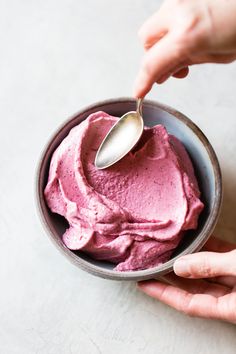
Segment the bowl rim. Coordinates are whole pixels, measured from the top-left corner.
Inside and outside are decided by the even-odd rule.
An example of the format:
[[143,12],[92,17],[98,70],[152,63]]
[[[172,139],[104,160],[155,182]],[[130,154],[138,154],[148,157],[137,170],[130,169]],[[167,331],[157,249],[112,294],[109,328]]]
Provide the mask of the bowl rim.
[[223,192],[222,183],[222,175],[218,159],[214,150],[208,139],[197,125],[181,112],[165,104],[152,100],[144,100],[143,106],[153,106],[162,110],[172,115],[183,123],[192,130],[196,137],[198,138],[205,149],[213,169],[215,181],[215,194],[212,209],[204,226],[197,238],[185,249],[179,254],[165,263],[155,267],[143,270],[121,272],[103,268],[89,262],[74,253],[56,239],[57,235],[54,234],[55,230],[47,223],[47,209],[42,190],[41,191],[42,170],[47,154],[59,133],[70,123],[76,120],[81,115],[85,113],[89,115],[89,111],[94,111],[97,107],[109,105],[113,105],[123,103],[135,103],[136,99],[129,97],[122,97],[118,98],[112,98],[97,102],[81,109],[63,122],[49,137],[46,142],[45,146],[42,151],[36,168],[35,189],[36,208],[40,219],[46,233],[57,248],[62,253],[75,265],[81,269],[86,271],[92,274],[103,278],[115,280],[145,280],[160,277],[172,271],[174,262],[178,258],[184,255],[199,251],[208,239],[216,225],[221,208]]

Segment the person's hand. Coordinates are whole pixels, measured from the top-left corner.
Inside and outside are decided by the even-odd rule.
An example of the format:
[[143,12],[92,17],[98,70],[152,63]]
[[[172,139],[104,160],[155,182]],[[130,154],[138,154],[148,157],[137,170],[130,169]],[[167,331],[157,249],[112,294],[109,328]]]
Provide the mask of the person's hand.
[[231,322],[236,324],[236,245],[231,244],[212,237],[204,247],[205,251],[181,257],[174,263],[174,270],[175,274],[173,273],[164,277],[164,282],[155,280],[143,281],[138,283],[138,288],[150,296],[153,297],[178,310],[192,316],[215,319],[219,319]]
[[236,0],[166,0],[158,11],[144,23],[139,32],[139,35],[146,51],[142,61],[140,70],[135,83],[134,92],[134,97],[143,97],[148,93],[155,82],[162,83],[172,75],[178,78],[186,77],[189,71],[188,66],[201,63],[229,63],[236,59]]

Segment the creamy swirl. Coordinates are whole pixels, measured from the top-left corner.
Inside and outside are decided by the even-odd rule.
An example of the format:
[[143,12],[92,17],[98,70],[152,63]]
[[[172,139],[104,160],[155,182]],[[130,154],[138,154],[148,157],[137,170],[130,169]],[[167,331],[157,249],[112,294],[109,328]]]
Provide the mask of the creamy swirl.
[[153,267],[168,260],[180,241],[185,230],[196,229],[199,215],[203,208],[203,203],[199,200],[200,194],[198,185],[190,158],[181,142],[173,136],[168,134],[165,128],[161,124],[151,128],[145,128],[142,138],[137,147],[116,164],[104,170],[98,170],[94,165],[95,154],[101,142],[108,131],[118,119],[103,112],[96,112],[72,129],[53,154],[51,161],[48,180],[45,190],[45,197],[48,205],[52,212],[60,214],[67,219],[69,226],[63,236],[63,241],[70,250],[82,250],[95,259],[109,261],[117,265],[115,269],[119,271],[139,270]]

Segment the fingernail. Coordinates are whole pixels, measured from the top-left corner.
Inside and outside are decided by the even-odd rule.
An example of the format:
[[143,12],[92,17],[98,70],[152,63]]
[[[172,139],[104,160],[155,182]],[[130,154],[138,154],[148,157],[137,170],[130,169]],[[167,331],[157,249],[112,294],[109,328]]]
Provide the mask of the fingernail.
[[189,266],[189,262],[187,260],[183,259],[178,259],[174,264],[174,272],[178,275],[184,276],[186,277],[190,277],[191,273],[190,275]]

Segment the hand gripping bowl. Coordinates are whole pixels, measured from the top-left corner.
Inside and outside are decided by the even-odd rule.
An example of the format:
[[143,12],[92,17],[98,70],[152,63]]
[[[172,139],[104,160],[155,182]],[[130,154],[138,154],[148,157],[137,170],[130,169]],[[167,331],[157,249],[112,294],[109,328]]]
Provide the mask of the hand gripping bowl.
[[222,198],[222,184],[221,173],[217,157],[210,143],[201,131],[192,121],[182,114],[174,109],[156,102],[145,100],[143,104],[143,115],[145,126],[152,126],[158,124],[164,125],[169,133],[175,135],[185,146],[192,160],[201,193],[201,199],[205,205],[204,209],[200,216],[197,230],[191,230],[186,232],[182,240],[169,261],[156,267],[144,270],[123,272],[113,271],[114,265],[107,262],[97,261],[82,252],[74,251],[69,250],[62,242],[62,236],[65,231],[67,224],[63,217],[52,213],[48,208],[45,201],[43,192],[47,181],[50,162],[52,154],[71,129],[85,119],[92,113],[99,111],[104,111],[111,115],[120,117],[125,113],[136,109],[136,100],[128,98],[118,98],[96,103],[80,111],[63,124],[54,134],[46,145],[39,162],[36,181],[36,196],[39,215],[47,233],[58,249],[76,266],[97,276],[109,279],[118,280],[142,280],[160,277],[172,271],[174,262],[179,256],[192,253],[200,250],[210,236],[216,224],[220,210]]

